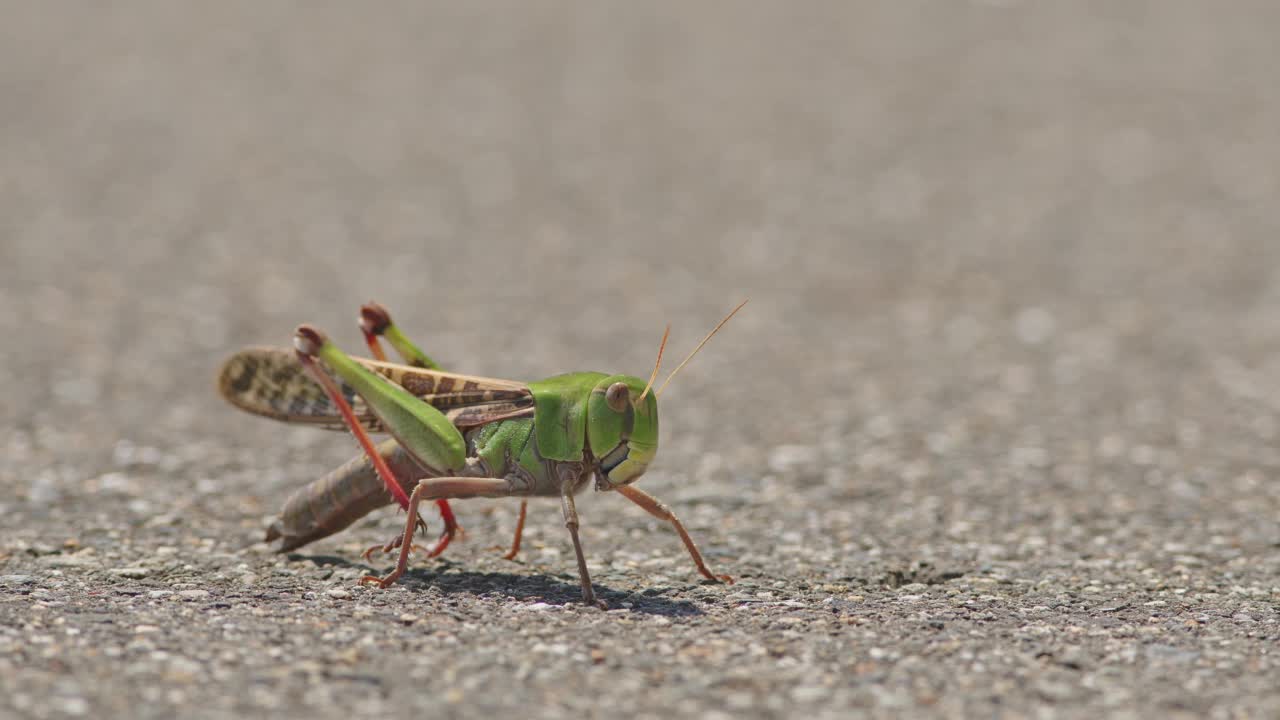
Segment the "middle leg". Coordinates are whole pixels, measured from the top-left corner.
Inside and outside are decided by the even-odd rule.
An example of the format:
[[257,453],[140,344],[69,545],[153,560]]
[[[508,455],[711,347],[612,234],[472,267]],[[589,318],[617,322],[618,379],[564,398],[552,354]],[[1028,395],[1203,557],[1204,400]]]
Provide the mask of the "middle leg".
[[521,547],[522,535],[527,513],[527,500],[522,500],[517,519],[512,546],[508,552],[503,555],[504,559],[513,560],[517,557]]
[[413,520],[422,501],[446,498],[459,499],[482,497],[501,497],[519,494],[527,491],[517,488],[509,479],[454,477],[422,479],[409,497],[409,520],[406,524],[403,534],[398,544],[400,550],[396,567],[385,577],[367,576],[360,579],[361,584],[375,582],[382,588],[388,587],[399,579],[407,569],[409,555],[412,548],[412,541],[417,525]]

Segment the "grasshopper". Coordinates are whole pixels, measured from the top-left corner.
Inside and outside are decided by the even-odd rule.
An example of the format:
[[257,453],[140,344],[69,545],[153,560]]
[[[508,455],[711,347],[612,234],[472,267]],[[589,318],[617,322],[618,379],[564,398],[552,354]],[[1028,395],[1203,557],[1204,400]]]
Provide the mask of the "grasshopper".
[[[293,349],[247,348],[227,358],[219,373],[218,388],[225,399],[241,410],[286,422],[350,430],[363,450],[361,455],[295,493],[267,532],[266,541],[281,540],[281,553],[340,531],[366,514],[393,501],[408,512],[404,531],[387,543],[364,551],[366,561],[375,551],[398,552],[395,566],[386,576],[364,576],[360,582],[389,587],[406,572],[416,530],[427,527],[418,510],[425,501],[435,501],[445,527],[427,557],[438,556],[461,530],[448,500],[481,497],[520,497],[521,503],[509,560],[518,554],[529,497],[558,497],[576,557],[584,604],[597,605],[580,540],[575,496],[593,480],[596,491],[615,491],[675,529],[701,575],[711,581],[732,583],[732,577],[712,573],[680,520],[664,503],[632,485],[655,459],[658,442],[657,398],[676,374],[746,302],[728,314],[667,377],[660,387],[654,388],[670,327],[665,332],[648,382],[632,376],[578,371],[527,383],[445,372],[401,332],[385,307],[373,302],[361,307],[360,326],[373,358],[351,358],[311,324],[298,326]],[[380,338],[391,344],[406,364],[388,363]],[[391,438],[375,445],[369,433],[387,433]]]

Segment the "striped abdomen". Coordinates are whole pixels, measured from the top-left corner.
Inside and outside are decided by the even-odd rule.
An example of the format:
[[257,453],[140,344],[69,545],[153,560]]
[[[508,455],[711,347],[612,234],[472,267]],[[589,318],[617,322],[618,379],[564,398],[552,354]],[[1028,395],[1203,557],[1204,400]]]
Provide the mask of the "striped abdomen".
[[[373,510],[395,503],[369,459],[362,454],[317,480],[296,491],[286,502],[279,517],[268,527],[265,542],[283,539],[278,551],[286,552],[341,531]],[[411,493],[418,480],[425,475],[415,461],[392,439],[378,444],[378,452],[385,459],[406,493]]]

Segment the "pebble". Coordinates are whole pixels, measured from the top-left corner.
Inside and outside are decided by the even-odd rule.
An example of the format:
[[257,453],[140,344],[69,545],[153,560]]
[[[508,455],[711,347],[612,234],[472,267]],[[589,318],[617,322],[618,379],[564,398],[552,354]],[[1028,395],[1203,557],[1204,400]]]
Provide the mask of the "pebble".
[[768,457],[768,465],[773,472],[781,474],[817,464],[820,459],[820,454],[817,448],[803,445],[790,444],[773,447]]
[[110,574],[117,576],[135,579],[140,579],[145,577],[150,574],[150,569],[139,567],[124,567],[122,568],[116,568],[109,570]]
[[209,591],[201,589],[187,589],[176,592],[178,596],[185,600],[198,600],[207,598],[211,595]]
[[67,697],[58,699],[59,709],[64,713],[74,716],[79,716],[84,715],[89,712],[89,705],[85,698],[79,697]]
[[329,597],[337,599],[343,599],[350,598],[352,595],[351,591],[343,588],[331,588],[325,592]]
[[803,685],[791,690],[791,699],[799,703],[811,703],[819,701],[831,694],[831,689],[823,686],[813,685]]
[[1053,315],[1043,307],[1028,307],[1019,312],[1015,321],[1016,332],[1019,339],[1029,345],[1040,345],[1053,335],[1055,328],[1055,321]]
[[89,553],[78,553],[74,555],[50,555],[45,558],[45,562],[52,567],[69,568],[75,568],[95,566],[99,564],[98,559]]

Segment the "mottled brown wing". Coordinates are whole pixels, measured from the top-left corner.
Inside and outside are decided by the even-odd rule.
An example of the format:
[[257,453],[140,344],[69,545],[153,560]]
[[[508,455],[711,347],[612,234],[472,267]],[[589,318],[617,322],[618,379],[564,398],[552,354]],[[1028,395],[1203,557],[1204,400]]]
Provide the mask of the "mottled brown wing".
[[[342,429],[344,425],[337,408],[319,385],[314,382],[299,362],[293,350],[278,348],[246,348],[229,357],[219,370],[218,387],[221,395],[231,404],[247,412],[290,423],[309,424],[328,429]],[[524,383],[423,369],[391,363],[355,358],[362,364],[441,410],[460,430],[503,419],[533,415],[533,397]],[[382,432],[381,424],[351,387],[337,380],[342,393],[351,405],[363,427],[371,432]]]

